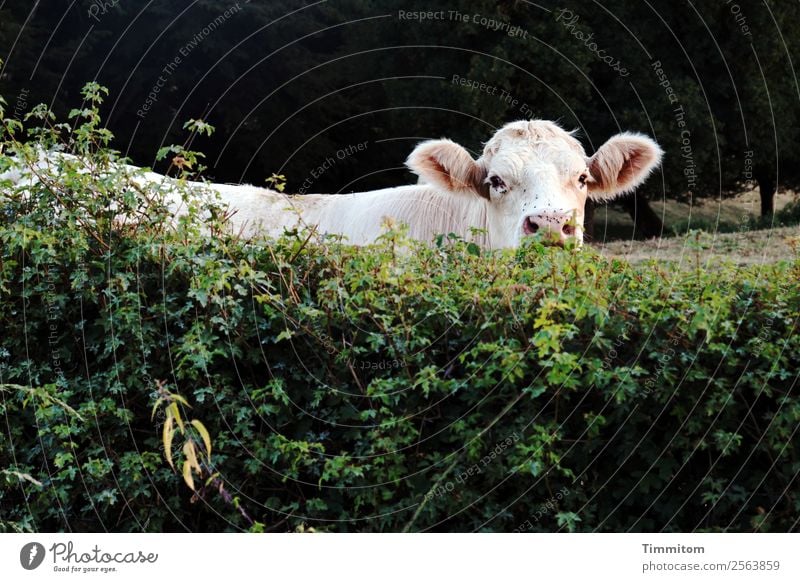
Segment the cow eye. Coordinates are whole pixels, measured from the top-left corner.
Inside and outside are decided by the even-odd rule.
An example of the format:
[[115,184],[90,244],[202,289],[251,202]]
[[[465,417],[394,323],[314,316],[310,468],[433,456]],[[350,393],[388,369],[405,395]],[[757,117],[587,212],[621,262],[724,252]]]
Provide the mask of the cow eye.
[[492,188],[499,191],[504,191],[506,188],[505,182],[497,175],[494,175],[489,178],[489,182]]
[[587,173],[586,175],[585,173],[580,175],[579,180],[581,187],[585,186],[588,178]]

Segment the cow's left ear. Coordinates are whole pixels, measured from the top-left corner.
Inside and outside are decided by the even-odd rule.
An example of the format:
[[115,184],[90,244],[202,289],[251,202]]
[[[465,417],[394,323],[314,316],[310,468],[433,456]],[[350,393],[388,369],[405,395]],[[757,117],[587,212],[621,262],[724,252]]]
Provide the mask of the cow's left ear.
[[611,199],[619,195],[630,192],[643,183],[653,170],[660,164],[663,152],[656,142],[644,135],[632,133],[621,133],[609,139],[588,161],[589,176],[588,185],[588,194],[590,198],[599,201]]
[[426,182],[442,189],[455,192],[472,192],[482,196],[488,196],[488,189],[485,183],[486,171],[483,165],[477,161],[461,146],[450,140],[443,139],[423,142],[416,147],[407,160],[406,165]]

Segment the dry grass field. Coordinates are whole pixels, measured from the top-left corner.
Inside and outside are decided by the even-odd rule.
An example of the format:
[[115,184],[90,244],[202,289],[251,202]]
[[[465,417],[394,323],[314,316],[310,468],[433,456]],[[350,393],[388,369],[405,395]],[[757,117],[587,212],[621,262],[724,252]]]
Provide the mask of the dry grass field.
[[784,259],[788,260],[800,257],[800,225],[766,230],[757,230],[728,233],[701,233],[697,235],[676,236],[641,240],[622,240],[596,244],[595,246],[604,256],[620,258],[633,262],[638,262],[653,259],[676,262],[682,265],[695,267],[698,256],[704,268],[712,268],[721,261],[730,261],[741,265],[772,262]]
[[[697,199],[692,205],[670,200],[653,200],[650,205],[665,224],[665,236],[685,233],[689,228],[694,229],[701,228],[709,232],[739,230],[739,226],[747,222],[750,217],[758,217],[760,210],[757,190],[750,190],[735,197],[722,200],[708,199]],[[632,238],[633,222],[628,213],[616,205],[612,204],[596,208],[595,216],[595,241],[600,242],[611,240],[623,240]],[[779,211],[792,201],[798,200],[798,194],[791,192],[780,192],[775,198],[775,211]]]
[[[692,205],[671,201],[658,201],[650,203],[665,225],[664,237],[645,240],[632,240],[633,222],[627,213],[612,205],[597,209],[595,216],[595,241],[593,246],[606,256],[622,258],[633,263],[651,259],[675,261],[682,264],[696,266],[698,258],[708,268],[723,260],[745,265],[796,258],[800,252],[800,226],[794,226],[754,231],[749,221],[759,214],[759,199],[756,191],[749,191],[734,198],[721,201],[701,200]],[[783,192],[776,196],[776,212],[798,198],[796,193]],[[701,234],[685,235],[687,229],[702,230]]]

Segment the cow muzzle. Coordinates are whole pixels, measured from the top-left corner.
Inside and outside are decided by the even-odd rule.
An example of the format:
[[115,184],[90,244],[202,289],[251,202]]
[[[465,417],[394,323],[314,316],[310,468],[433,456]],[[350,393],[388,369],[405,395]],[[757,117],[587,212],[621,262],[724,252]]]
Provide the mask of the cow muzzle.
[[578,225],[576,223],[574,212],[558,211],[548,210],[529,215],[524,220],[522,226],[523,235],[532,235],[538,233],[543,234],[545,239],[556,244],[564,244],[568,239],[577,237],[579,233]]

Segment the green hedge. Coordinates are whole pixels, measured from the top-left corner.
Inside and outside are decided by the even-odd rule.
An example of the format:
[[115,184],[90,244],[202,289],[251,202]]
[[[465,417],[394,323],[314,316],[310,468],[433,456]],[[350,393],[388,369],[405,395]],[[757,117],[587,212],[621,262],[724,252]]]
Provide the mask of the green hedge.
[[[640,265],[604,259],[589,248],[573,251],[543,247],[535,241],[519,250],[489,255],[450,236],[429,247],[405,240],[402,231],[389,231],[376,246],[359,249],[299,232],[275,241],[243,241],[219,232],[198,211],[174,229],[166,228],[158,193],[134,188],[125,172],[107,164],[117,157],[99,144],[85,149],[87,174],[69,165],[47,170],[45,182],[24,194],[5,183],[0,200],[0,412],[0,529],[7,531],[308,531],[751,531],[796,530],[800,511],[798,450],[800,342],[796,327],[800,310],[800,260],[755,267]],[[0,171],[22,159],[25,149],[10,136],[16,157],[0,156]],[[131,220],[120,227],[120,212]]]

